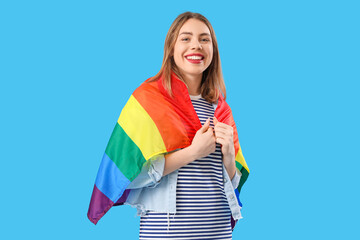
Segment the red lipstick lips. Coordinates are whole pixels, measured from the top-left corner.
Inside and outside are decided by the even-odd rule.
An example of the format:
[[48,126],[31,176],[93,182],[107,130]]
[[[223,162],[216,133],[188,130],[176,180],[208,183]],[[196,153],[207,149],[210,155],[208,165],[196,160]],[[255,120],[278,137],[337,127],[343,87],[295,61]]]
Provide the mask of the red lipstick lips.
[[195,54],[189,54],[184,57],[188,60],[186,61],[189,61],[191,63],[198,64],[202,62],[204,58],[205,57],[201,54],[193,53]]

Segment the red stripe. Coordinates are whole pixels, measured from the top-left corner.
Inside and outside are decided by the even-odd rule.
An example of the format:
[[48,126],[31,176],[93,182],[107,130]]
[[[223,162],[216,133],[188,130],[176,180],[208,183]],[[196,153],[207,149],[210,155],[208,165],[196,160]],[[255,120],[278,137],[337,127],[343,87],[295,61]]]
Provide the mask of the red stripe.
[[229,125],[232,126],[234,131],[233,135],[235,152],[235,157],[238,152],[240,148],[240,146],[238,140],[238,134],[234,119],[233,118],[231,110],[229,106],[224,100],[221,94],[218,101],[218,105],[215,111],[214,115],[218,120],[218,121]]
[[164,97],[172,106],[175,112],[178,114],[187,133],[188,137],[191,141],[195,135],[197,130],[201,128],[201,123],[193,106],[189,95],[188,90],[184,82],[179,79],[174,73],[172,73],[171,80],[171,84],[173,91],[173,97],[170,97],[162,84],[162,80],[159,78],[158,86]]
[[233,127],[234,132],[233,135],[234,141],[235,155],[235,157],[238,152],[240,148],[240,145],[238,139],[238,134],[234,119],[233,120],[233,116],[234,115],[230,114],[230,123],[229,125]]

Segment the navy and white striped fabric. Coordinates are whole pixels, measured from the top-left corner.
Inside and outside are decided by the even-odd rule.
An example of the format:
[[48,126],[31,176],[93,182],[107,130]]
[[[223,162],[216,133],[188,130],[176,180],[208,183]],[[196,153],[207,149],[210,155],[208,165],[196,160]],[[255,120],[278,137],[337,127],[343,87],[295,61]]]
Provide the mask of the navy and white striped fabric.
[[[222,239],[220,240],[232,239],[231,220],[231,213],[224,191],[223,182],[222,161],[221,148],[217,143],[215,152],[203,158],[198,159],[191,163],[179,169],[178,175],[176,195],[176,214],[149,212],[140,219],[140,240],[151,239],[189,239],[193,240],[198,239]],[[191,100],[199,118],[203,125],[207,118],[214,116],[214,107],[204,99],[199,96],[191,96]],[[210,125],[213,127],[212,120]]]

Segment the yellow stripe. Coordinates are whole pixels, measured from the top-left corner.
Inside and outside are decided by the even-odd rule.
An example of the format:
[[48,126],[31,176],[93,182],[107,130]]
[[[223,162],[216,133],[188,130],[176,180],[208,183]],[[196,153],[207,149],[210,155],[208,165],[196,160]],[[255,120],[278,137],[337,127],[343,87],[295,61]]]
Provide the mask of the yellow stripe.
[[249,169],[242,154],[242,152],[240,148],[239,149],[239,150],[236,156],[235,160],[237,161],[250,173]]
[[140,149],[145,159],[147,160],[155,155],[160,152],[166,152],[166,148],[164,144],[163,140],[157,127],[153,121],[145,110],[135,98],[132,94],[131,96],[126,104],[123,109],[118,120],[119,125],[121,126],[126,133],[134,142]]

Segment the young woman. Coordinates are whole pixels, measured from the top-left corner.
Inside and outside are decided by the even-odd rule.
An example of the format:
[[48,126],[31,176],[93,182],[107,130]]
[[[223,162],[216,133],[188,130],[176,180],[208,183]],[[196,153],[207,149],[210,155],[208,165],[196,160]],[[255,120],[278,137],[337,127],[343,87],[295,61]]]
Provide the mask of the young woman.
[[241,204],[238,198],[238,194],[248,175],[249,171],[241,152],[235,125],[229,106],[225,102],[226,94],[215,33],[209,21],[199,13],[184,12],[177,17],[170,27],[165,43],[163,64],[158,74],[145,82],[135,91],[122,111],[107,148],[97,178],[88,215],[95,224],[111,206],[125,204],[136,207],[141,218],[140,225],[140,239],[231,239],[234,223],[241,218]]

